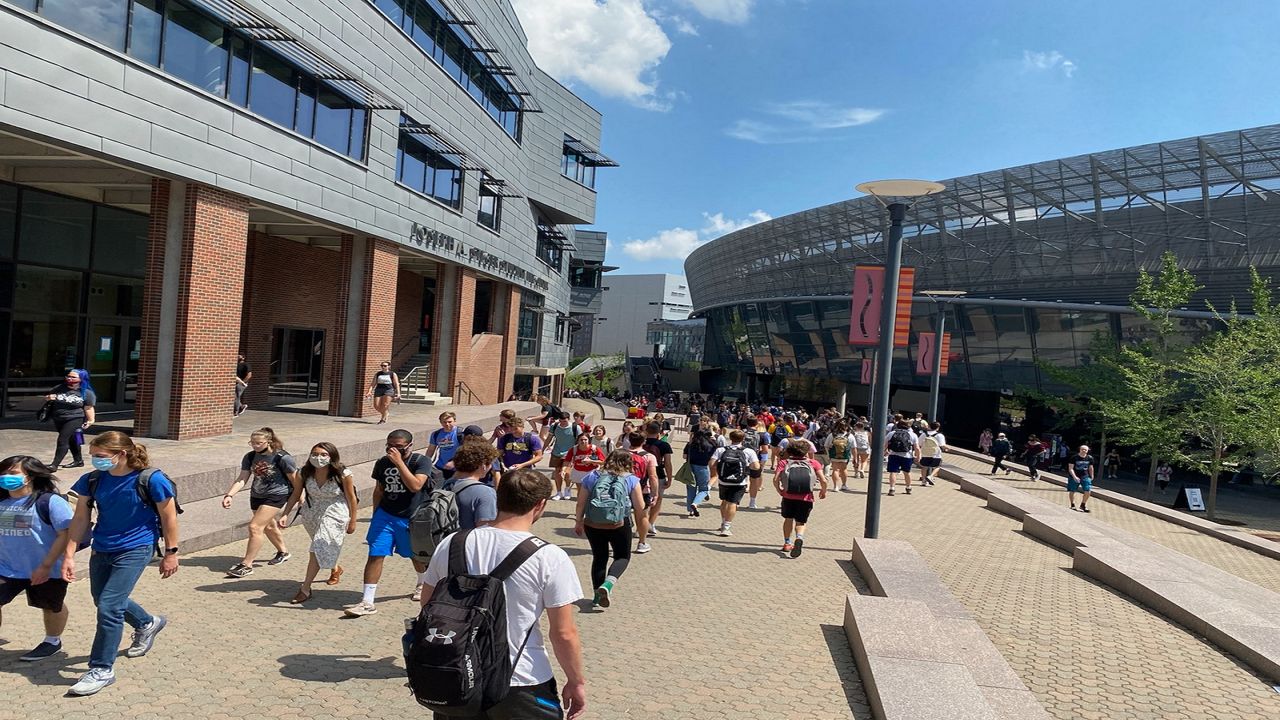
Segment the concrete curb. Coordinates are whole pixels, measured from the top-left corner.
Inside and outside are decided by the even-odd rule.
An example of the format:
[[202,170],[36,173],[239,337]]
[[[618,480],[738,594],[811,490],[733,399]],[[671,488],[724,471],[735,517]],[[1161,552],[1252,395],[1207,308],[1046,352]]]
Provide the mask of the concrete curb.
[[[874,715],[884,720],[957,719],[1006,720],[1046,720],[1049,716],[971,615],[908,542],[889,540],[858,539],[852,549],[852,560],[876,596],[852,594],[846,597],[844,628]],[[928,692],[921,691],[922,678],[927,678]]]

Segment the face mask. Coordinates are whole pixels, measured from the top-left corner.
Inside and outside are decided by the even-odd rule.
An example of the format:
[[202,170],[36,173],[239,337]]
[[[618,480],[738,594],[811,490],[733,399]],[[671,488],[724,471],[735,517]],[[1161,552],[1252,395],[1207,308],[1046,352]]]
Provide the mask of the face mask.
[[319,468],[328,466],[331,462],[331,458],[328,456],[324,456],[312,455],[309,460],[310,464],[314,467]]
[[22,488],[26,482],[24,475],[0,475],[0,488],[10,492]]
[[113,468],[116,464],[114,460],[110,458],[94,457],[90,461],[94,468],[101,471],[107,471]]

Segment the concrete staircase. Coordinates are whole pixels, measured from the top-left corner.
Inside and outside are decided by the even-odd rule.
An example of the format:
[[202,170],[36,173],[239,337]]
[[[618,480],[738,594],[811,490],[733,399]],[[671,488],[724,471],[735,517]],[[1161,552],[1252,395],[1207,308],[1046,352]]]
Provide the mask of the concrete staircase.
[[425,387],[425,377],[420,377],[426,370],[430,363],[430,354],[421,352],[410,357],[397,371],[401,381],[402,394],[400,400],[403,403],[434,405],[444,405],[451,404],[452,398],[430,390]]

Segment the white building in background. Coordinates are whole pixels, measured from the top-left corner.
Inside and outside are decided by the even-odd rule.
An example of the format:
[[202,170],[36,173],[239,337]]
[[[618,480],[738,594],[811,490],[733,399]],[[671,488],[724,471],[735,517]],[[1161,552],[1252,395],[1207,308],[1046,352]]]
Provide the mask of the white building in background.
[[652,350],[647,338],[647,324],[656,320],[682,320],[688,317],[692,308],[685,276],[666,274],[610,275],[604,277],[602,300],[592,339],[591,350],[593,354],[610,354],[629,350],[631,355],[650,355]]

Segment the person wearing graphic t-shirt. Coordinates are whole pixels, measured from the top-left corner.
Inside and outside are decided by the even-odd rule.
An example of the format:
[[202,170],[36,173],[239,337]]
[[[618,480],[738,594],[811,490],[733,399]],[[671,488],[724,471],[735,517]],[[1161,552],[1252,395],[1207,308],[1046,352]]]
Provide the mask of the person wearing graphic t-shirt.
[[[522,720],[574,720],[583,716],[587,707],[584,666],[575,619],[576,601],[584,597],[576,568],[563,549],[551,543],[543,544],[503,582],[505,594],[508,647],[513,666],[510,692],[500,703],[471,718],[518,718]],[[523,469],[508,474],[496,490],[497,518],[491,525],[450,535],[439,544],[424,575],[423,605],[429,602],[437,587],[447,580],[451,544],[463,541],[468,573],[486,574],[494,570],[516,547],[532,536],[531,527],[542,517],[553,491],[550,479],[535,470]],[[566,675],[563,690],[558,689],[538,619],[545,613],[549,621],[549,639],[558,663]]]
[[380,419],[377,424],[386,424],[392,399],[398,400],[401,393],[400,382],[397,374],[390,370],[390,362],[382,362],[375,373],[366,397],[373,399],[374,408],[380,415]]
[[418,578],[413,597],[414,601],[420,598],[424,581],[425,564],[413,557],[409,531],[409,519],[413,509],[415,495],[428,486],[432,468],[431,461],[424,455],[412,453],[413,435],[408,430],[396,429],[387,436],[386,455],[375,462],[372,474],[376,484],[373,496],[374,509],[366,538],[369,548],[369,553],[364,572],[362,601],[344,610],[348,617],[360,617],[376,613],[375,598],[385,559],[394,554],[411,560]]
[[501,465],[504,473],[533,466],[539,461],[543,454],[543,445],[537,434],[525,431],[525,422],[523,418],[515,417],[508,421],[509,431],[498,440],[497,447],[501,455]]
[[440,472],[444,480],[450,479],[454,473],[453,457],[459,447],[461,440],[461,434],[456,425],[456,414],[451,412],[444,412],[439,416],[440,428],[431,434],[426,456],[434,458],[434,468]]
[[[58,435],[55,456],[51,465],[55,469],[84,467],[81,448],[84,431],[94,424],[96,395],[91,385],[88,372],[82,369],[72,369],[67,372],[63,382],[51,390],[44,398],[51,403],[51,417]],[[64,465],[62,463],[69,450],[73,461]]]
[[1087,503],[1091,495],[1094,472],[1094,458],[1089,453],[1089,447],[1081,444],[1077,453],[1069,458],[1067,467],[1069,476],[1067,486],[1071,509],[1076,509],[1075,495],[1078,490],[1082,495],[1079,511],[1088,513]]
[[279,565],[291,558],[277,522],[286,504],[295,504],[301,496],[302,486],[295,461],[284,449],[283,444],[271,428],[264,427],[251,433],[249,441],[252,450],[243,457],[239,476],[224,495],[221,504],[224,509],[230,509],[233,497],[248,483],[250,484],[250,502],[251,518],[248,528],[248,538],[244,557],[226,573],[228,578],[244,578],[254,572],[253,565],[265,537],[277,550],[275,556],[266,563],[271,566]]

